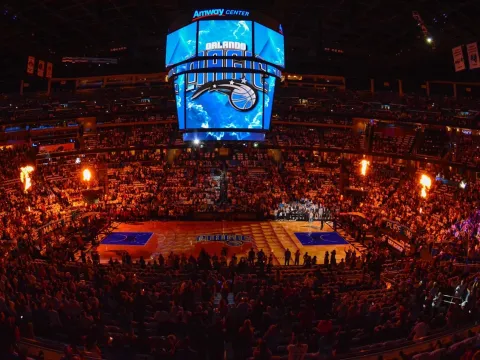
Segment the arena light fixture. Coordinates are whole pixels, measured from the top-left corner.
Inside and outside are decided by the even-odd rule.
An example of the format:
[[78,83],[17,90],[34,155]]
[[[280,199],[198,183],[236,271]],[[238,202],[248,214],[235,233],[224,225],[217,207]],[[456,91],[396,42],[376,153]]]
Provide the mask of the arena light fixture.
[[200,144],[200,140],[198,139],[194,139],[193,142],[194,145],[199,145]]

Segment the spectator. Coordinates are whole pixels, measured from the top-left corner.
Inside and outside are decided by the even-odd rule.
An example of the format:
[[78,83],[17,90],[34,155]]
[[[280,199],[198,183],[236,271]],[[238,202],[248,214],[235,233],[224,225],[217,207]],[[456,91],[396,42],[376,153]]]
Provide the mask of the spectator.
[[292,332],[292,337],[290,345],[288,345],[288,360],[302,360],[304,359],[308,349],[308,345],[304,342],[303,337],[299,336],[295,336],[294,332],[293,334]]

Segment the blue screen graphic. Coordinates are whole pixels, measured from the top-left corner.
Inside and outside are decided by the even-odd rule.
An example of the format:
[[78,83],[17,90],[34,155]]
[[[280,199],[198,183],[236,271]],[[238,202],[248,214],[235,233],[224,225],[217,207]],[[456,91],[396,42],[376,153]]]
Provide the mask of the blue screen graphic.
[[182,61],[186,60],[195,56],[196,48],[196,36],[197,24],[193,23],[176,31],[168,35],[167,35],[166,58],[165,62],[167,67]]
[[262,25],[247,20],[218,20],[202,20],[193,23],[169,35],[167,39],[167,56],[166,61],[169,72],[168,76],[173,79],[178,118],[179,130],[185,130],[184,141],[207,140],[263,141],[265,137],[262,131],[270,129],[276,80],[282,76],[281,71],[285,64],[283,35]]
[[186,133],[183,134],[183,138],[184,142],[197,140],[202,141],[265,141],[265,133],[234,132],[230,132],[226,131],[224,132],[202,132],[194,133],[196,132]]
[[270,76],[265,78],[266,87],[271,90],[267,93],[265,94],[264,99],[264,128],[265,130],[269,130],[273,107],[274,99],[274,94],[276,78],[272,76]]
[[255,51],[255,57],[259,57],[267,62],[277,65],[281,67],[285,67],[284,39],[283,35],[262,25],[258,23],[255,23],[254,35]]
[[185,85],[185,76],[183,73],[182,75],[178,75],[174,82],[175,98],[177,110],[177,113],[179,128],[181,130],[185,129],[185,118],[184,105],[185,97],[184,99]]
[[269,65],[267,67],[267,71],[268,73],[273,75],[277,77],[277,78],[281,78],[282,74],[280,70],[273,66]]
[[258,73],[237,73],[187,73],[186,96],[185,100],[186,108],[186,129],[237,129],[248,130],[253,129],[260,130],[264,128],[263,121],[264,102],[268,99],[269,104],[272,90],[270,87],[272,83],[268,81],[264,74]]
[[204,56],[204,51],[208,50],[223,49],[234,49],[252,52],[252,21],[236,20],[205,20],[199,22],[198,47],[198,56]]

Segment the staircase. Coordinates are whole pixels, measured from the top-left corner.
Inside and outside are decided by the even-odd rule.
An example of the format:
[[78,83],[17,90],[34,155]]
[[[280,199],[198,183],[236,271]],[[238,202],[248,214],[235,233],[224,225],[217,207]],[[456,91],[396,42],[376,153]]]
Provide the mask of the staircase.
[[366,148],[366,137],[363,133],[360,138],[360,149],[361,149],[365,150]]
[[222,163],[221,175],[219,177],[218,175],[220,187],[220,203],[225,205],[228,201],[228,189],[227,170],[225,162],[224,160]]
[[424,138],[424,132],[420,131],[417,131],[413,145],[412,150],[412,154],[417,154],[418,152],[419,147],[423,144]]
[[179,146],[184,145],[183,136],[182,134],[177,131],[172,131],[172,133],[167,145],[171,145],[172,144],[176,146]]
[[[280,243],[281,247],[281,251],[283,251],[287,248],[289,248],[293,255],[293,253],[299,248],[296,243],[292,238],[291,236],[286,230],[282,223],[271,221],[269,223],[272,230],[276,235],[276,242]],[[283,258],[283,253],[282,255],[282,260]]]
[[374,127],[370,126],[367,129],[366,133],[361,136],[365,138],[365,144],[364,148],[366,152],[371,152],[373,147],[374,137]]
[[445,151],[445,155],[441,158],[443,159],[441,160],[448,161],[452,160],[452,149],[447,150],[449,151]]

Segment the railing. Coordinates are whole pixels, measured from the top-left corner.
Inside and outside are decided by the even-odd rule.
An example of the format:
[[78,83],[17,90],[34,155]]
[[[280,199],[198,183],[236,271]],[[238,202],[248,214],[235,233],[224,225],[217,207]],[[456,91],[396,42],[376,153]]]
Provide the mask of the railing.
[[346,355],[342,358],[353,360],[377,360],[380,355],[385,359],[396,359],[400,358],[400,352],[401,352],[409,357],[414,354],[428,351],[432,351],[435,345],[439,342],[443,344],[448,343],[451,341],[454,335],[467,336],[469,329],[476,333],[480,330],[480,326],[473,322],[458,329],[448,329],[435,334],[430,335],[418,340],[409,340],[402,346],[391,349],[383,349],[380,347],[371,351],[365,351],[363,355],[361,350],[360,353]]
[[[29,356],[38,356],[39,352],[43,352],[45,360],[60,360],[64,358],[64,350],[65,344],[44,339],[35,340],[22,338],[19,342],[19,346],[22,350],[26,350]],[[96,355],[82,349],[80,349],[83,356],[81,360],[97,360],[102,359]]]

